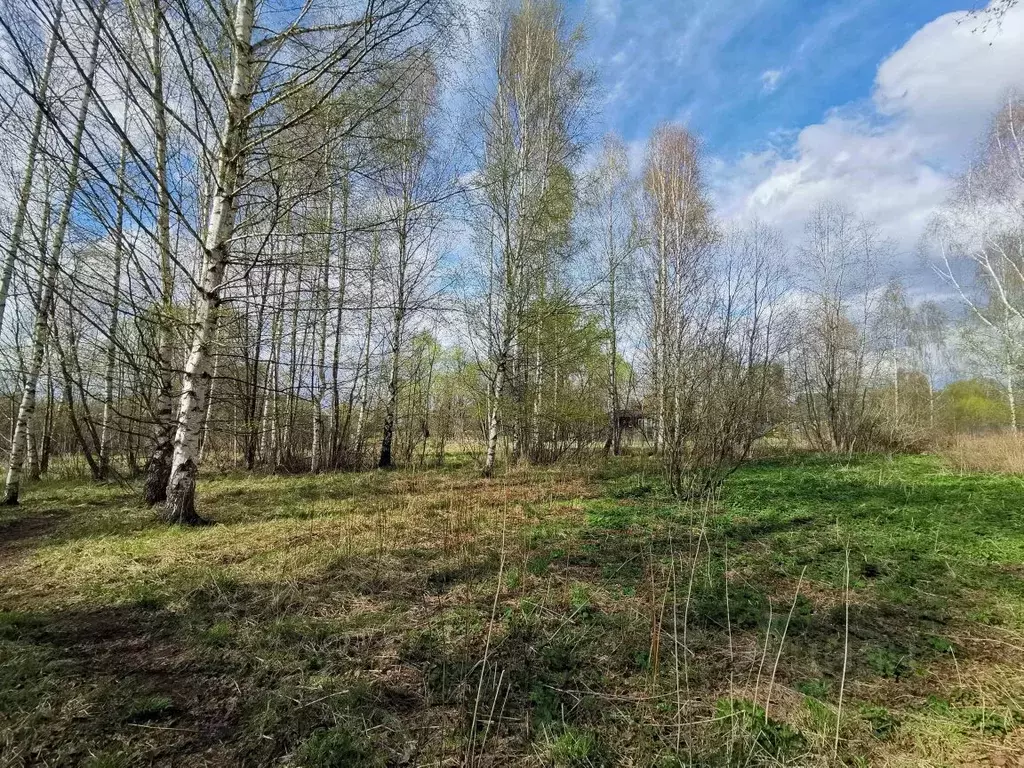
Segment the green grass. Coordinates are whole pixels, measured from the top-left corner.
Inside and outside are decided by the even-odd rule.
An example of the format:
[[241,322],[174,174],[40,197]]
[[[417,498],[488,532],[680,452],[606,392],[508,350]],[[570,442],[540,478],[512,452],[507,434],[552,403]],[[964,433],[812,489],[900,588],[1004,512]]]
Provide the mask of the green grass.
[[825,765],[832,759],[840,690],[844,691],[838,760],[849,765],[955,765],[1018,753],[1024,744],[1024,488],[1019,477],[949,474],[931,457],[834,459],[800,457],[755,463],[734,474],[715,503],[680,507],[665,493],[654,466],[634,458],[592,468],[520,469],[488,483],[462,465],[442,470],[293,477],[218,476],[203,480],[201,510],[218,524],[198,530],[168,529],[123,486],[54,481],[27,489],[25,505],[0,517],[0,764],[357,766],[462,764],[557,765]]

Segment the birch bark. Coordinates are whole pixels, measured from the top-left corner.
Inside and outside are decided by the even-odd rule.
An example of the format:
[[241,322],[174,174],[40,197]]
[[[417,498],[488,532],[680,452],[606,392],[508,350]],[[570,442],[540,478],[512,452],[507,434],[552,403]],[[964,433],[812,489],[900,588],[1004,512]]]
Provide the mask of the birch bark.
[[107,343],[104,376],[104,392],[99,451],[99,473],[101,479],[107,479],[110,472],[110,458],[114,410],[114,390],[116,367],[116,357],[120,308],[120,290],[123,249],[123,237],[126,187],[125,180],[127,152],[126,145],[122,144],[118,170],[118,198],[116,204],[115,225],[112,264],[112,287],[110,311],[110,319],[107,329]]
[[83,135],[92,97],[105,1],[97,10],[90,48],[83,95],[80,102],[71,143],[66,192],[49,251],[44,258],[31,353],[23,384],[20,404],[16,419],[2,505],[10,506],[19,504],[21,477],[26,457],[29,424],[35,411],[38,382],[49,342],[51,315],[60,254],[63,248],[78,183]]
[[35,170],[43,128],[44,108],[43,103],[47,97],[50,77],[54,60],[63,4],[59,1],[54,13],[53,23],[37,90],[37,106],[27,152],[26,163],[11,231],[10,240],[0,276],[0,328],[2,325],[11,281],[23,238],[34,178]]
[[150,32],[151,48],[149,59],[153,93],[156,192],[157,198],[157,234],[161,280],[161,299],[158,314],[157,387],[154,396],[152,446],[144,489],[144,501],[152,506],[166,500],[166,489],[170,477],[174,430],[173,411],[173,381],[172,338],[173,283],[170,226],[170,204],[167,167],[167,130],[161,45],[161,0],[154,0],[152,24]]
[[210,215],[205,233],[204,256],[199,303],[196,315],[191,348],[184,370],[177,423],[174,439],[170,479],[167,487],[166,518],[171,523],[192,525],[204,522],[195,510],[195,488],[198,469],[198,451],[202,420],[210,379],[207,369],[230,242],[235,226],[237,185],[240,178],[244,158],[241,151],[246,139],[248,118],[252,97],[252,39],[254,20],[255,0],[237,0],[234,11],[232,80],[227,100],[227,114],[222,131]]

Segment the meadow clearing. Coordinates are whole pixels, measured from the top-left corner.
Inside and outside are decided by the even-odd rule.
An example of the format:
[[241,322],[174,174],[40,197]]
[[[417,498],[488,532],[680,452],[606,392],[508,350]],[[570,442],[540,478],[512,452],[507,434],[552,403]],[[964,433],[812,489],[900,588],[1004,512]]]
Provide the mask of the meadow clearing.
[[759,460],[738,470],[713,501],[692,505],[675,503],[646,459],[625,457],[602,465],[515,469],[487,481],[457,457],[440,469],[302,476],[209,476],[200,485],[201,504],[217,524],[198,528],[167,527],[127,486],[52,480],[39,484],[19,509],[4,511],[0,531],[0,763],[5,766],[268,765],[308,766],[495,765],[578,766],[774,765],[1015,766],[1024,762],[1024,522],[1019,475],[967,473],[933,456],[844,458],[798,455]]

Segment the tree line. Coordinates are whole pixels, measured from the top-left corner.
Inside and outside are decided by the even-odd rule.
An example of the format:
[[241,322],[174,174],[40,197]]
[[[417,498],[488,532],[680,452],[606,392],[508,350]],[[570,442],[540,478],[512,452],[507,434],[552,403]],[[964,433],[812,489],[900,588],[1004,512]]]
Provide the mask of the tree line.
[[[86,472],[97,481],[139,478],[143,496],[173,523],[200,524],[195,485],[201,467],[310,473],[441,463],[454,449],[465,453],[490,477],[500,463],[541,462],[641,448],[661,458],[670,487],[681,497],[709,492],[765,438],[802,441],[827,452],[916,449],[950,426],[1005,424],[1015,430],[1024,288],[1024,104],[1010,96],[928,234],[926,250],[940,254],[938,272],[963,300],[963,318],[935,301],[917,301],[891,270],[898,248],[856,212],[831,203],[808,212],[804,236],[794,243],[766,223],[725,221],[715,214],[701,139],[679,123],[659,126],[638,158],[618,136],[594,137],[597,72],[584,61],[584,35],[558,0],[523,0],[478,14],[454,0],[311,0],[295,8],[238,0],[217,4],[184,0],[7,0],[0,14],[4,176],[0,231],[0,326],[9,447],[4,504],[18,504],[23,480],[59,471]],[[1000,415],[982,418],[963,409],[968,390]],[[966,362],[976,382],[951,388],[954,369]]]

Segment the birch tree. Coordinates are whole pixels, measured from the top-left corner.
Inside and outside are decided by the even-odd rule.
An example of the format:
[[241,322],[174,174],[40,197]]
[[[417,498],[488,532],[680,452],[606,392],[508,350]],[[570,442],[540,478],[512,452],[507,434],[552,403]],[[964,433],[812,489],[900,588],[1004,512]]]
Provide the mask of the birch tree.
[[[49,85],[57,48],[58,37],[63,15],[63,3],[59,1],[53,12],[42,68],[38,80],[33,86],[34,116],[26,151],[24,172],[19,189],[11,230],[0,271],[0,328],[2,328],[12,278],[22,245],[44,129],[44,114],[49,96]],[[1,22],[12,38],[17,38],[8,23]]]
[[[931,238],[941,254],[940,275],[956,290],[975,322],[981,325],[996,342],[983,346],[994,354],[994,366],[1001,371],[1012,416],[1016,412],[1014,382],[1016,362],[1024,358],[1024,199],[1024,99],[1012,94],[992,121],[967,169],[960,177],[952,194],[933,224]],[[1017,430],[1014,416],[1010,428]]]
[[48,248],[41,258],[39,297],[36,303],[36,316],[30,356],[24,377],[21,399],[12,440],[3,501],[3,505],[17,505],[19,501],[21,476],[25,460],[30,422],[35,410],[38,382],[43,366],[51,331],[51,316],[56,280],[78,186],[83,136],[93,96],[94,80],[99,53],[99,44],[103,10],[102,4],[96,15],[89,44],[84,89],[80,99],[70,144],[63,202]]
[[[195,524],[203,521],[195,510],[195,486],[198,469],[198,445],[209,382],[210,346],[236,227],[237,208],[247,166],[254,151],[306,121],[339,90],[372,77],[387,63],[403,59],[414,46],[420,47],[441,22],[442,3],[396,0],[386,3],[370,2],[355,18],[323,26],[307,22],[305,9],[294,22],[273,21],[276,31],[260,31],[258,38],[254,34],[257,8],[253,0],[235,0],[230,26],[224,30],[231,47],[231,72],[224,85],[224,119],[215,153],[215,171],[210,188],[210,211],[203,234],[203,258],[197,286],[198,299],[191,331],[191,348],[184,367],[167,500],[167,519],[176,523]],[[381,89],[350,117],[348,130],[354,130],[396,96],[391,90]],[[303,93],[320,94],[281,121],[270,120],[290,97]],[[287,47],[288,61],[278,61],[274,56]]]
[[682,126],[667,124],[659,127],[650,139],[643,174],[643,209],[645,232],[644,238],[648,253],[647,283],[650,297],[648,346],[655,415],[654,451],[659,454],[672,442],[678,419],[684,418],[678,400],[678,377],[682,373],[681,348],[689,320],[687,302],[698,298],[707,279],[709,247],[715,237],[711,213],[703,180],[697,139]]
[[620,335],[625,314],[631,309],[630,293],[637,266],[634,262],[641,246],[641,233],[638,225],[635,195],[636,185],[630,174],[626,148],[618,136],[610,134],[604,138],[600,163],[594,179],[595,239],[598,243],[599,261],[597,268],[601,271],[604,294],[601,300],[608,340],[607,374],[609,431],[604,450],[619,456],[622,436],[620,415],[622,407],[622,387],[619,379],[620,359]]
[[172,400],[174,368],[172,350],[174,285],[171,234],[171,208],[168,167],[168,125],[166,113],[167,95],[164,86],[162,0],[152,0],[152,8],[147,10],[149,18],[141,17],[138,24],[148,32],[148,45],[143,46],[151,80],[150,88],[154,153],[153,180],[156,202],[156,243],[159,271],[159,297],[156,309],[157,331],[155,365],[157,382],[152,405],[153,427],[152,449],[148,463],[143,495],[145,502],[152,505],[165,501],[171,466],[172,438],[174,429]]
[[557,178],[565,179],[581,148],[578,130],[589,93],[589,75],[577,64],[582,31],[570,28],[559,3],[542,0],[525,0],[522,6],[498,21],[498,32],[491,45],[494,91],[481,99],[482,174],[477,223],[483,299],[473,302],[472,313],[488,388],[484,476],[493,475],[502,423],[503,401],[525,325],[539,320],[528,311],[545,279],[552,244],[553,222],[568,190],[551,183]]
[[393,449],[400,397],[400,380],[403,345],[412,316],[432,299],[431,280],[436,276],[438,256],[436,249],[440,217],[439,204],[444,199],[447,186],[442,168],[433,154],[433,143],[429,121],[435,102],[437,83],[434,68],[428,58],[419,55],[405,66],[401,76],[412,81],[403,91],[405,95],[398,106],[398,113],[389,121],[390,127],[381,133],[390,137],[381,174],[382,211],[389,243],[378,267],[387,279],[392,323],[388,335],[388,358],[387,391],[380,453],[377,464],[380,469],[393,467]]

